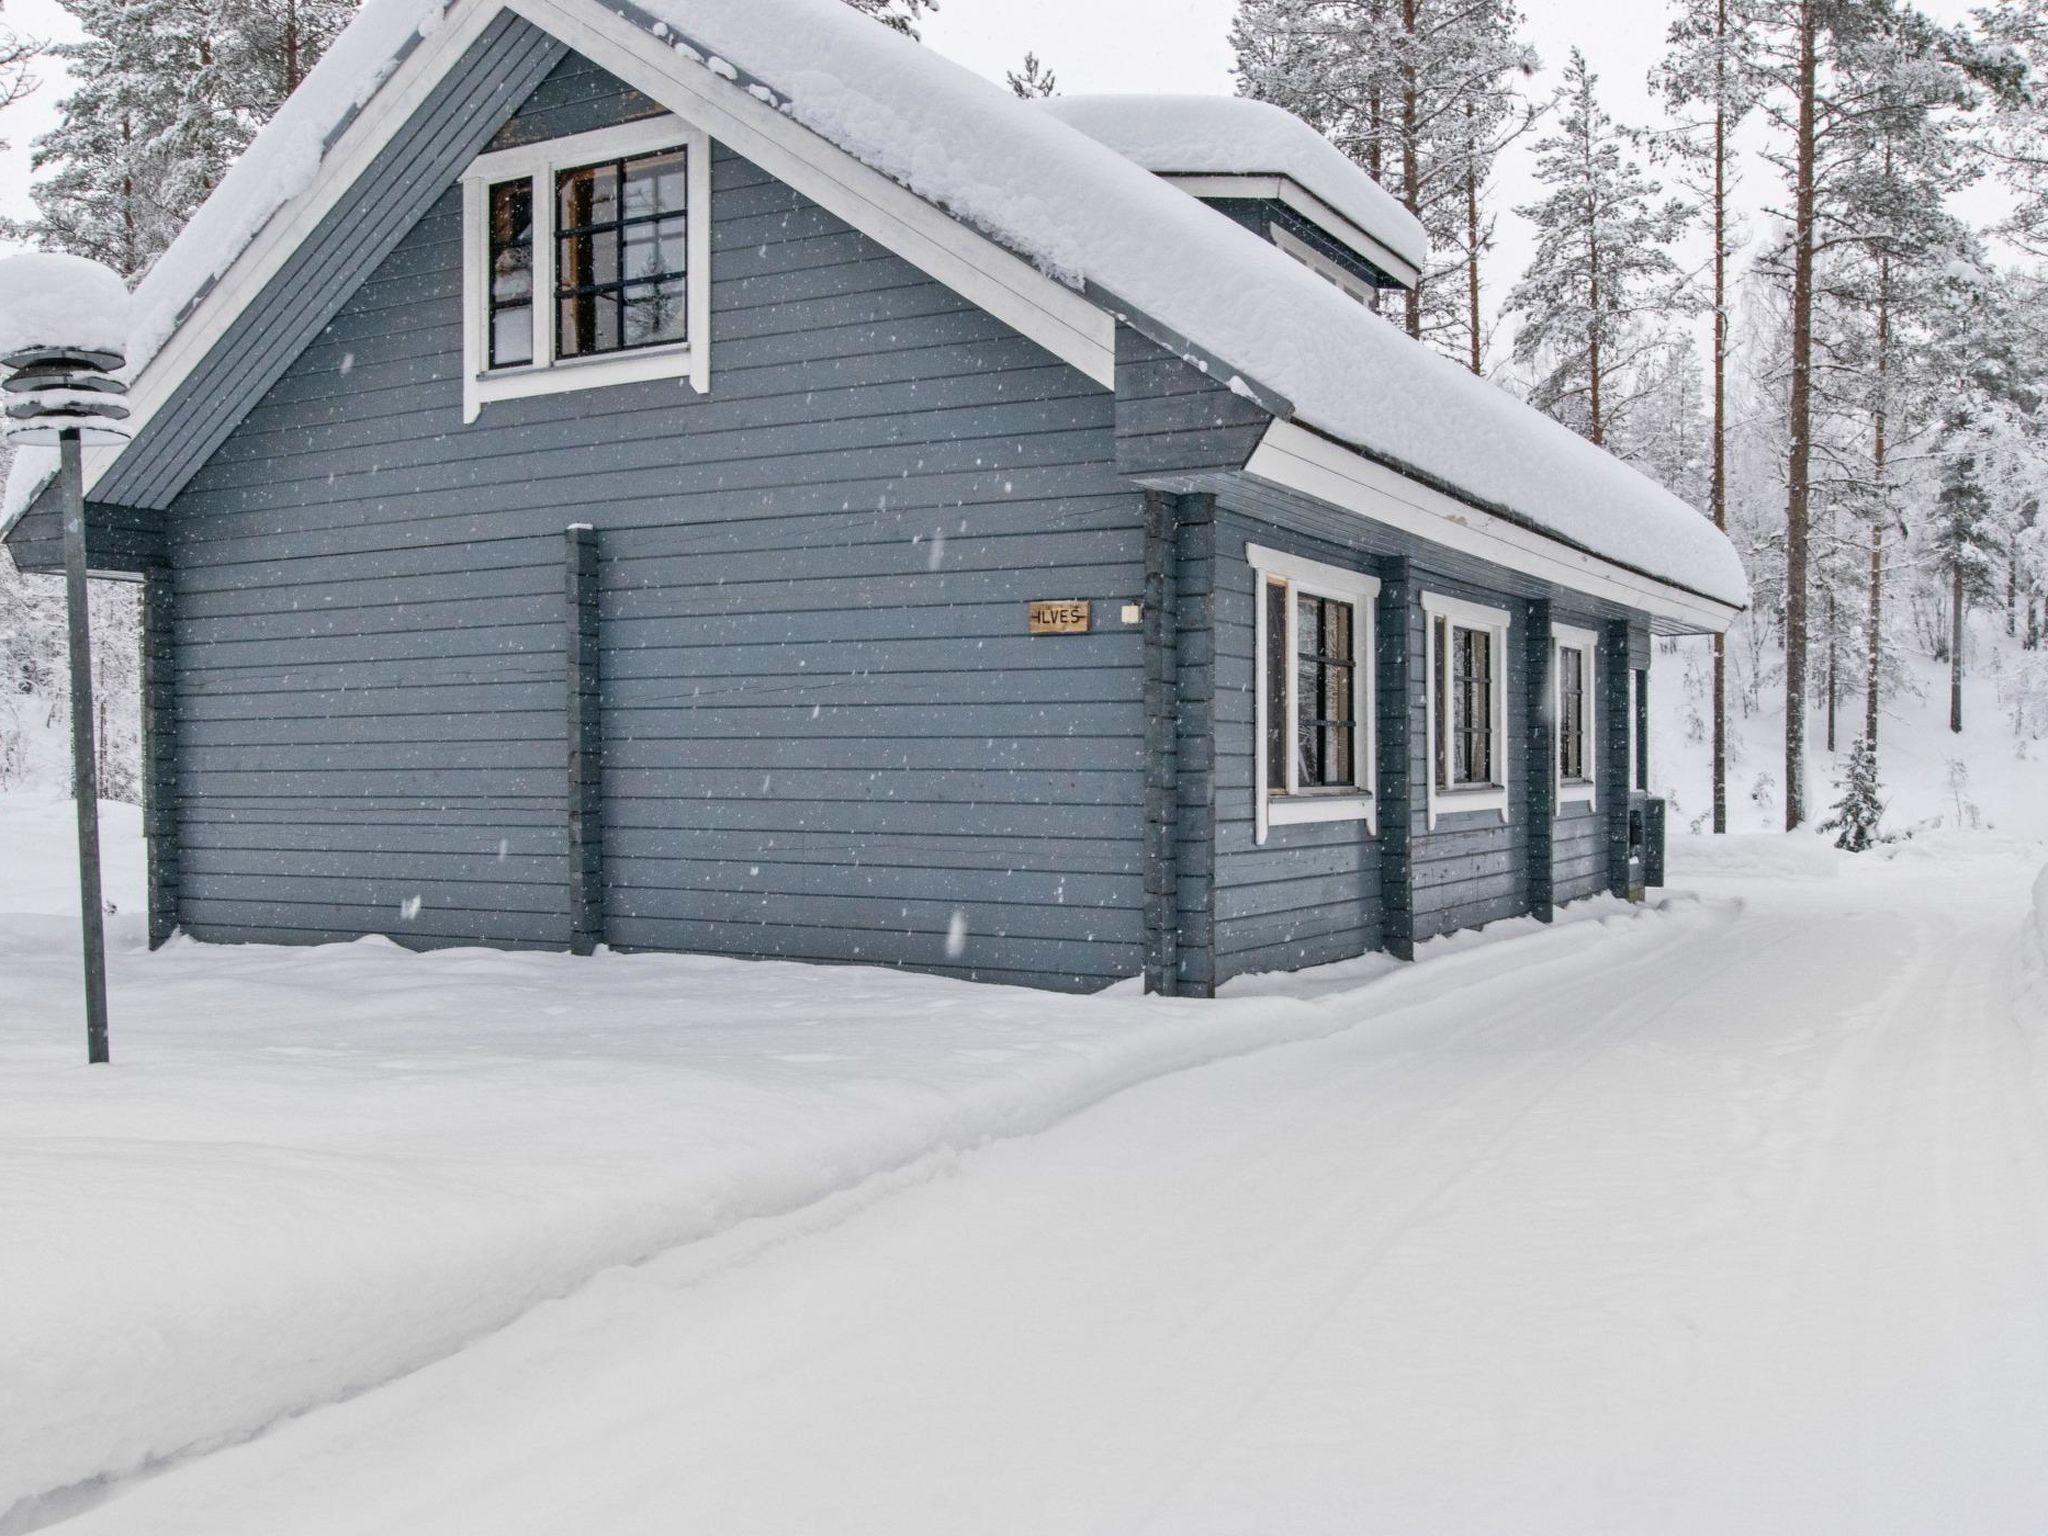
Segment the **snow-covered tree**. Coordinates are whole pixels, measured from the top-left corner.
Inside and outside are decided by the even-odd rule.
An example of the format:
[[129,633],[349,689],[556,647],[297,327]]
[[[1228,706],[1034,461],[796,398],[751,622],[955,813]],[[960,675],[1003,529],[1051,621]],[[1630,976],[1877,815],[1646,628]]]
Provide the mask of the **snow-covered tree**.
[[[0,112],[35,90],[38,82],[32,71],[34,61],[44,49],[40,41],[20,35],[0,20]],[[7,147],[6,139],[0,137],[0,150]]]
[[[1728,530],[1729,395],[1730,269],[1739,236],[1731,204],[1738,178],[1735,134],[1753,106],[1756,42],[1751,0],[1676,0],[1667,35],[1667,51],[1652,76],[1653,87],[1680,120],[1660,141],[1661,147],[1691,173],[1691,188],[1710,242],[1709,440],[1706,505],[1717,527]],[[1727,637],[1717,633],[1712,641],[1711,722],[1711,825],[1716,834],[1727,832]]]
[[1484,338],[1479,292],[1481,263],[1494,238],[1488,177],[1500,149],[1529,128],[1536,114],[1521,92],[1537,61],[1521,35],[1524,21],[1515,0],[1240,0],[1231,32],[1241,93],[1282,106],[1320,130],[1419,218],[1430,237],[1434,260],[1405,300],[1403,320],[1408,330],[1482,370]]
[[845,0],[855,9],[880,21],[891,28],[914,38],[919,36],[917,24],[927,12],[936,12],[939,8],[938,0]]
[[354,0],[64,0],[84,35],[50,50],[65,63],[73,89],[59,105],[60,122],[35,143],[33,164],[40,177],[31,191],[40,217],[26,232],[41,244],[98,259],[131,279],[144,273],[349,19]]
[[1051,97],[1058,94],[1056,73],[1042,64],[1035,52],[1026,51],[1022,69],[1006,72],[1006,81],[1013,93],[1020,98],[1028,100]]
[[1539,200],[1516,210],[1535,225],[1539,244],[1527,271],[1509,296],[1508,307],[1521,320],[1514,347],[1517,363],[1540,370],[1532,389],[1533,402],[1602,445],[1629,404],[1622,382],[1650,351],[1666,343],[1666,321],[1685,306],[1683,275],[1668,250],[1691,216],[1683,201],[1661,198],[1662,187],[1645,174],[1630,148],[1630,138],[1597,103],[1597,78],[1579,51],[1572,51],[1559,94],[1557,127],[1537,143],[1537,177],[1545,192]]
[[1859,737],[1853,744],[1838,779],[1838,797],[1828,817],[1818,827],[1821,832],[1836,831],[1835,847],[1851,852],[1863,852],[1884,840],[1880,830],[1884,810],[1876,746],[1868,738]]

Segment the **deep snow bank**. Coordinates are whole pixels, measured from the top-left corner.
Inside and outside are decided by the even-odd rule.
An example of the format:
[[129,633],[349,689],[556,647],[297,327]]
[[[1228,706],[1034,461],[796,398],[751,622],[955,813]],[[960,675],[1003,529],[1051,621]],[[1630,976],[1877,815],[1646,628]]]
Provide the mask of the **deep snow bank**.
[[[1655,929],[1643,911],[1589,904],[1575,938],[1516,923],[1430,950],[1446,958],[1359,989],[1267,979],[1216,1005],[1144,999],[1127,988],[1082,1000],[898,974],[660,955],[594,957],[459,950],[417,956],[381,940],[301,949],[175,943],[149,956],[133,917],[117,923],[111,970],[113,1067],[82,1066],[67,801],[0,799],[0,1235],[0,1528],[60,1512],[51,1493],[239,1437],[434,1360],[602,1272],[1001,1138],[1033,1133],[1138,1081],[1281,1042],[1324,1036],[1490,970],[1585,961],[1596,928]],[[132,874],[138,863],[135,818],[116,814],[108,827],[109,861]]]

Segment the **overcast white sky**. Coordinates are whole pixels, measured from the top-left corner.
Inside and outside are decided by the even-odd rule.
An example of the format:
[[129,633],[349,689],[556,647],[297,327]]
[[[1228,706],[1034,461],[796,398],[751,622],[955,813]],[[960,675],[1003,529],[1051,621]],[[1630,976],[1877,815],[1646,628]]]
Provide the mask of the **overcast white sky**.
[[[997,81],[1032,48],[1057,72],[1063,92],[1233,92],[1227,31],[1236,0],[945,0],[923,29],[927,45]],[[1579,46],[1601,78],[1602,97],[1610,111],[1624,123],[1644,124],[1656,115],[1645,82],[1660,49],[1666,9],[1660,0],[1523,0],[1531,37],[1545,65],[1534,89],[1545,94],[1555,85],[1569,49]],[[0,117],[0,135],[12,144],[0,157],[0,213],[28,213],[28,143],[51,122],[63,83],[52,68],[40,93]],[[1493,259],[1489,284],[1496,304],[1529,256],[1532,240],[1521,221],[1506,213],[1499,222],[1500,248]],[[0,0],[10,25],[29,34],[60,39],[75,30],[55,0]],[[1531,192],[1526,144],[1505,159],[1497,174],[1504,207],[1528,200]],[[1744,194],[1758,208],[1775,192],[1767,169],[1755,167]],[[1921,0],[1925,9],[1946,20],[1962,20],[1973,0]]]

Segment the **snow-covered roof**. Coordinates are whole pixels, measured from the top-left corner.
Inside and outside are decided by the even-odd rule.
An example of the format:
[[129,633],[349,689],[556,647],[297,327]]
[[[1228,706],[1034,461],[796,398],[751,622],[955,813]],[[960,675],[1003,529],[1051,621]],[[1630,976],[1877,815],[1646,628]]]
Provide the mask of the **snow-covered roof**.
[[[793,121],[1029,260],[1049,276],[1189,343],[1194,354],[1221,361],[1218,378],[1290,408],[1295,421],[1593,554],[1730,606],[1747,603],[1747,581],[1732,546],[1702,515],[1630,467],[1388,324],[1261,239],[1063,121],[834,0],[643,0],[616,10],[644,29],[648,45],[776,102]],[[421,36],[442,21],[436,0],[371,0],[139,288],[130,374],[144,366],[169,329],[284,203],[308,185],[325,149]],[[18,455],[2,509],[10,522],[48,478],[47,454]]]
[[1042,109],[1155,174],[1195,176],[1284,176],[1307,190],[1412,267],[1424,268],[1429,253],[1426,232],[1412,213],[1317,131],[1291,113],[1269,103],[1217,95],[1088,95],[1052,97],[1036,103]]

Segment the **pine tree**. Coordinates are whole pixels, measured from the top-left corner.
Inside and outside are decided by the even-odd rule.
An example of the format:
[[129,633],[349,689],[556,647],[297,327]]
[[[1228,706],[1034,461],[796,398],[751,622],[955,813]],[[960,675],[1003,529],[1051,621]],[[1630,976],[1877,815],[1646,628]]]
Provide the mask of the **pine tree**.
[[919,37],[917,24],[926,12],[936,12],[939,8],[939,0],[845,0],[855,9],[912,38]]
[[[0,112],[32,93],[39,83],[33,72],[34,61],[42,53],[44,44],[37,40],[22,36],[0,21]],[[8,147],[6,139],[0,137],[0,150]]]
[[1866,102],[1851,85],[1855,49],[1881,30],[1912,36],[1915,46],[1951,69],[2008,86],[2015,70],[1961,32],[1938,28],[1904,0],[1754,0],[1753,74],[1759,103],[1777,134],[1767,156],[1782,172],[1790,195],[1789,228],[1782,255],[1787,276],[1790,351],[1786,414],[1784,638],[1786,825],[1794,829],[1805,817],[1806,734],[1812,630],[1810,548],[1814,503],[1814,453],[1817,423],[1816,307],[1826,238],[1822,224],[1832,199],[1828,168],[1853,164],[1853,156],[1829,154],[1831,146],[1853,139],[1863,118]]
[[1537,65],[1533,52],[1520,38],[1524,20],[1514,0],[1240,0],[1231,32],[1241,93],[1283,107],[1317,128],[1416,215],[1429,235],[1434,260],[1404,299],[1403,321],[1412,336],[1437,343],[1475,367],[1483,367],[1484,336],[1478,300],[1482,261],[1494,238],[1487,182],[1497,154],[1532,125],[1536,114],[1520,90]]
[[1884,840],[1880,830],[1884,810],[1876,746],[1868,737],[1857,737],[1838,779],[1839,795],[1828,818],[1822,822],[1818,830],[1838,832],[1834,846],[1849,852],[1864,852]]
[[1052,97],[1058,94],[1056,75],[1052,70],[1043,66],[1035,52],[1026,51],[1022,71],[1009,71],[1006,75],[1007,84],[1017,97],[1027,100]]
[[[1707,501],[1716,528],[1728,530],[1728,457],[1729,270],[1736,239],[1730,204],[1736,181],[1733,136],[1751,109],[1756,41],[1748,0],[1680,0],[1667,35],[1667,52],[1652,80],[1666,103],[1677,110],[1703,109],[1703,120],[1683,124],[1666,144],[1696,172],[1695,193],[1711,243],[1711,430]],[[1727,832],[1727,636],[1718,632],[1712,640],[1711,729],[1711,826],[1717,835]]]
[[148,269],[345,24],[355,6],[348,0],[64,0],[85,35],[51,50],[66,63],[74,89],[60,104],[59,125],[36,141],[33,164],[40,177],[32,192],[41,218],[26,231],[40,244],[99,259],[132,280]]
[[1537,176],[1547,195],[1517,211],[1537,228],[1539,249],[1508,299],[1509,310],[1522,318],[1514,349],[1517,363],[1546,369],[1533,388],[1533,401],[1602,446],[1627,405],[1612,389],[1647,352],[1664,341],[1665,321],[1685,307],[1682,274],[1665,247],[1680,235],[1691,213],[1680,200],[1658,201],[1661,188],[1626,151],[1630,140],[1597,103],[1597,79],[1576,49],[1567,64],[1557,129],[1537,143]]

